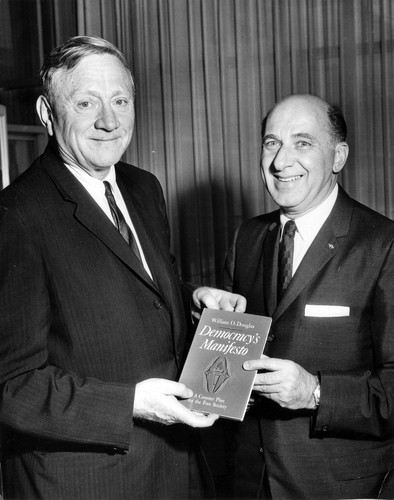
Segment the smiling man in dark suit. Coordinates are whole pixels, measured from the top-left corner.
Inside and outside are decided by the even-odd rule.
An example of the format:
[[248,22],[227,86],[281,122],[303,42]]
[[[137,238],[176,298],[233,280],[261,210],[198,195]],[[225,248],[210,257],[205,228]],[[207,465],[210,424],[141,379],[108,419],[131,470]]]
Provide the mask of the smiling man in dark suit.
[[356,498],[392,498],[394,451],[394,222],[351,199],[337,183],[337,176],[347,161],[346,125],[340,110],[313,96],[297,95],[283,99],[268,115],[264,123],[261,168],[266,188],[281,210],[253,218],[240,227],[228,256],[226,269],[228,289],[246,296],[247,312],[271,316],[274,320],[263,359],[247,361],[245,369],[258,369],[254,387],[254,403],[237,433],[235,497],[287,499]]
[[[6,498],[91,499],[184,498],[201,493],[193,443],[192,427],[210,427],[217,417],[194,414],[179,403],[178,398],[190,397],[192,391],[176,381],[185,352],[186,330],[182,293],[169,249],[169,231],[163,195],[157,179],[149,173],[119,161],[130,142],[134,123],[134,83],[124,56],[111,44],[96,37],[75,37],[51,52],[42,69],[43,95],[37,100],[37,111],[50,136],[48,148],[21,177],[0,193],[0,385],[0,420],[4,440],[2,460]],[[244,309],[244,299],[220,290],[196,289],[194,293],[194,304],[227,309]]]

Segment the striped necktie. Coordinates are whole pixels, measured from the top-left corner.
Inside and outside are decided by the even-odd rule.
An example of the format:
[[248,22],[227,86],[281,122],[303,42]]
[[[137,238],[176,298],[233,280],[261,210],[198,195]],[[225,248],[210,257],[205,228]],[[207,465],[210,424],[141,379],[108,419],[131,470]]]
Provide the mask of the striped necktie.
[[105,191],[105,195],[107,199],[111,213],[115,223],[118,230],[122,236],[130,246],[137,257],[141,260],[141,258],[139,250],[133,234],[130,228],[127,224],[121,211],[117,205],[114,197],[112,191],[110,183],[108,181],[104,181]]

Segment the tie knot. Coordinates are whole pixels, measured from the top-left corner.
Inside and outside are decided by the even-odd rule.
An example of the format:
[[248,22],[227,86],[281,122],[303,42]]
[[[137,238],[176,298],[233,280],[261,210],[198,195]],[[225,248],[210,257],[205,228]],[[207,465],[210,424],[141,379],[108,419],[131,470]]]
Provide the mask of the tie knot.
[[103,181],[105,188],[105,195],[107,196],[111,196],[112,194],[111,184],[107,181]]
[[283,231],[283,236],[287,236],[294,237],[297,227],[295,221],[293,220],[289,220],[285,223]]

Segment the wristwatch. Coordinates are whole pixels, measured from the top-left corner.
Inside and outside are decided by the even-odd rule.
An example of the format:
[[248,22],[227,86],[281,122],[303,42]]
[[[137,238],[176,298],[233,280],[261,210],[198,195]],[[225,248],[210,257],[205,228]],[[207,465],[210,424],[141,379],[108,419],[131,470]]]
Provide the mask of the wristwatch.
[[321,388],[319,379],[316,375],[315,377],[317,384],[312,394],[314,399],[315,404],[315,408],[317,408],[319,406],[320,402],[320,394]]

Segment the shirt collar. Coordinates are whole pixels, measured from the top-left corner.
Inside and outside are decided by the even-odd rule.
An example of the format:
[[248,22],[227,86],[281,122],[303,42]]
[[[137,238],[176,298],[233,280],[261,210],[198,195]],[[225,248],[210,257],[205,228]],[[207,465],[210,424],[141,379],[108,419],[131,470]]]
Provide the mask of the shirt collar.
[[[306,242],[310,242],[314,239],[331,212],[337,198],[338,192],[338,185],[335,184],[334,188],[326,199],[314,209],[306,214],[295,219],[298,235]],[[291,220],[282,213],[280,215],[282,229],[286,221]]]
[[116,173],[114,165],[111,166],[109,171],[107,175],[104,179],[98,179],[92,176],[85,170],[79,167],[72,165],[66,164],[66,166],[70,171],[83,185],[98,189],[103,189],[103,181],[105,180],[110,183],[112,188],[116,185]]

